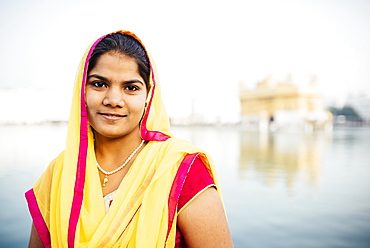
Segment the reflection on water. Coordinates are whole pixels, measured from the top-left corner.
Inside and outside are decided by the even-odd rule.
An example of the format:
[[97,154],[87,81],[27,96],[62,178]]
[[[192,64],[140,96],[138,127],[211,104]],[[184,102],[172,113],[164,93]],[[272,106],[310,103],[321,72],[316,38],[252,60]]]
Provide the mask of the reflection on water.
[[239,167],[240,171],[239,178],[247,180],[254,175],[255,179],[263,183],[267,186],[272,187],[278,182],[283,181],[288,188],[293,188],[297,181],[301,182],[303,181],[314,188],[320,176],[323,157],[326,147],[331,143],[331,134],[323,133],[312,135],[303,134],[279,133],[271,134],[265,133],[241,132],[240,157],[240,163]]
[[[326,248],[337,247],[370,248],[370,128],[337,129],[330,135],[320,133],[309,135],[285,133],[265,134],[246,132],[236,127],[208,127],[173,127],[176,136],[184,138],[205,149],[211,154],[216,164],[221,184],[232,236],[237,248],[252,247],[321,247]],[[23,195],[26,190],[30,188],[51,160],[63,149],[66,135],[66,125],[0,126],[0,203],[0,247],[26,247],[31,222]]]

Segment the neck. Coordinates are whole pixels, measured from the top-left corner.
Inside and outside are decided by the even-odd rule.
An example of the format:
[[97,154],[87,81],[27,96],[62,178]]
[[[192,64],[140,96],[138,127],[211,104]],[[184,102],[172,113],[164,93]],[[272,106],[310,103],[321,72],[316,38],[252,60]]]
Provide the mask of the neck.
[[114,167],[119,164],[127,158],[140,144],[142,140],[139,133],[132,132],[130,135],[118,138],[113,139],[102,136],[98,134],[95,135],[95,149],[96,157],[98,161],[105,161],[104,164],[111,165]]

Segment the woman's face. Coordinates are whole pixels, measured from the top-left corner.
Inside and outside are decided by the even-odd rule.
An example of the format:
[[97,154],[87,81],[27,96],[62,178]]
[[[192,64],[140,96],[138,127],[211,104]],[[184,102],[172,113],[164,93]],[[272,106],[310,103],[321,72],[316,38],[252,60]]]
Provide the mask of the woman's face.
[[139,135],[139,123],[143,115],[147,95],[147,91],[144,80],[140,75],[136,61],[132,58],[116,52],[109,52],[100,56],[97,61],[95,67],[91,69],[87,76],[86,87],[86,100],[89,122],[95,131],[96,136],[100,135],[107,138],[120,138]]

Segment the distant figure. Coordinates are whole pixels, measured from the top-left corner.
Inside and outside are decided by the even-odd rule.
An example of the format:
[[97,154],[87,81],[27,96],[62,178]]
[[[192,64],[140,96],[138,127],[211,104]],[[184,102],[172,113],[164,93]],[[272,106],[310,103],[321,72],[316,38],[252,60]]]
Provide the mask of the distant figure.
[[134,247],[141,248],[164,247],[233,247],[214,166],[208,154],[187,142],[173,137],[170,131],[169,119],[162,102],[158,78],[153,61],[141,42],[133,33],[126,31],[118,31],[99,38],[87,50],[81,61],[76,80],[68,128],[67,142],[64,150],[50,165],[26,196],[33,221],[29,247]]

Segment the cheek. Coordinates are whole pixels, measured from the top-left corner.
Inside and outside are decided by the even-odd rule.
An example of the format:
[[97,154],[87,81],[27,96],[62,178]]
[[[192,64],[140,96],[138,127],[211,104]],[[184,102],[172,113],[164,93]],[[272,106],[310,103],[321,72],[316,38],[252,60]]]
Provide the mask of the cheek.
[[86,106],[91,108],[95,106],[99,103],[100,99],[101,96],[95,92],[88,90],[86,90],[85,97],[85,102]]
[[93,95],[86,93],[85,96],[85,104],[88,117],[89,121],[89,122],[93,122],[92,114],[94,111],[95,106],[96,108],[96,99]]
[[146,98],[146,93],[144,96],[144,94],[139,96],[132,102],[133,104],[134,107],[135,105],[135,109],[139,111],[143,110],[145,108]]
[[144,111],[145,107],[145,101],[138,101],[135,105],[135,111],[140,113],[140,114]]
[[85,95],[85,104],[87,108],[90,104],[91,100],[91,95],[89,90],[87,89],[86,88]]

